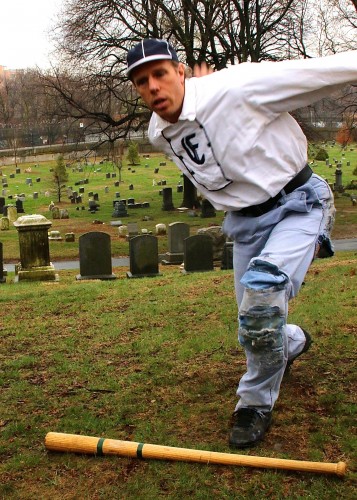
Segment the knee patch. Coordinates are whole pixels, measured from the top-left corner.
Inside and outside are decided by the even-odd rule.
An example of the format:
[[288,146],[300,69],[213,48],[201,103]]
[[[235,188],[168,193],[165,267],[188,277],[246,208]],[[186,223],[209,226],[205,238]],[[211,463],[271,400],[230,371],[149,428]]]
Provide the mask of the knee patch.
[[259,364],[267,369],[276,369],[283,365],[284,360],[283,329],[286,323],[287,307],[287,292],[289,284],[289,278],[277,266],[266,261],[254,260],[241,280],[245,287],[243,298],[239,312],[239,341],[245,349],[259,358]]

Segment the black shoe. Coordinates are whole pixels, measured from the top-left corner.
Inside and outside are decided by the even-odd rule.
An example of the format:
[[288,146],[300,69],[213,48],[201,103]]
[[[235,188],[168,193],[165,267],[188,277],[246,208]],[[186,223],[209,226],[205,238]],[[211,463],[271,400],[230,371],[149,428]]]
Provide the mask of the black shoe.
[[270,412],[262,412],[254,408],[243,407],[236,410],[233,414],[233,424],[229,438],[229,446],[233,448],[244,448],[252,446],[261,441],[270,425],[272,413]]
[[284,375],[288,373],[291,367],[291,366],[297,358],[308,351],[311,346],[313,342],[311,336],[306,330],[302,329],[303,332],[305,336],[305,344],[301,352],[299,353],[294,357],[287,361],[287,364],[285,370]]

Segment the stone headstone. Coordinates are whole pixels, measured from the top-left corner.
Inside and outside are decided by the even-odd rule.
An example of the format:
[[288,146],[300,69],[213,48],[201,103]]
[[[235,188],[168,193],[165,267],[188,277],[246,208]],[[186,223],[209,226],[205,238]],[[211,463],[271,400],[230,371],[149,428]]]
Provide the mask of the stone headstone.
[[106,233],[93,231],[84,234],[79,237],[80,274],[76,276],[76,280],[93,279],[99,279],[104,280],[115,279],[116,277],[112,272],[111,242],[110,235]]
[[20,257],[21,262],[15,266],[15,282],[20,281],[58,281],[58,274],[56,274],[54,267],[50,261],[49,248],[48,231],[52,223],[43,216],[34,214],[35,215],[21,216],[14,223],[19,235]]
[[0,229],[3,230],[9,230],[9,225],[10,223],[9,218],[4,216],[0,218]]
[[213,264],[213,252],[212,239],[207,235],[200,234],[188,237],[184,241],[184,273],[195,272],[210,271],[214,269]]
[[158,254],[158,240],[156,236],[146,234],[142,235],[136,236],[130,240],[129,246],[130,262],[130,271],[126,273],[128,278],[152,277],[160,275],[159,271]]
[[0,283],[4,283],[6,282],[6,278],[5,277],[6,271],[4,270],[3,259],[3,244],[4,243],[0,242]]
[[139,229],[138,224],[137,222],[127,223],[127,239],[130,239],[138,235],[139,235]]
[[89,200],[88,203],[89,208],[87,209],[92,213],[97,212],[99,209],[100,205],[94,198],[93,200]]
[[53,231],[49,231],[49,234],[48,239],[51,241],[62,241],[63,239],[60,233],[60,231],[56,230],[51,230]]
[[114,212],[112,213],[112,217],[119,218],[128,216],[128,213],[126,209],[126,205],[123,203],[119,201],[116,201],[114,204]]
[[340,168],[336,168],[335,175],[335,191],[341,191],[343,190],[342,177],[342,171]]
[[22,200],[18,199],[17,199],[15,203],[18,215],[20,213],[24,213],[23,202]]
[[172,199],[172,189],[171,187],[167,187],[162,190],[163,201],[162,210],[167,211],[175,210],[174,209],[174,207]]
[[60,209],[60,219],[69,219],[69,213],[67,209]]
[[68,233],[65,233],[65,241],[68,242],[75,242],[75,234],[72,232]]
[[216,217],[216,213],[214,208],[210,201],[206,199],[204,199],[202,200],[201,209],[201,217],[203,218]]
[[225,242],[222,254],[221,269],[224,270],[233,269],[233,242]]
[[18,216],[17,215],[17,211],[16,206],[10,205],[9,204],[7,212],[7,216],[9,219],[10,223],[12,223],[16,221]]
[[212,240],[213,250],[213,260],[221,260],[222,256],[223,248],[226,241],[226,236],[222,230],[222,226],[211,226],[206,228],[201,228],[197,230],[197,234],[205,234],[209,236]]
[[58,206],[53,206],[51,211],[52,213],[52,218],[55,219],[60,219],[60,210]]
[[168,252],[164,256],[162,263],[165,264],[181,264],[184,259],[184,243],[185,239],[189,237],[190,233],[190,227],[188,224],[181,222],[176,222],[168,224]]

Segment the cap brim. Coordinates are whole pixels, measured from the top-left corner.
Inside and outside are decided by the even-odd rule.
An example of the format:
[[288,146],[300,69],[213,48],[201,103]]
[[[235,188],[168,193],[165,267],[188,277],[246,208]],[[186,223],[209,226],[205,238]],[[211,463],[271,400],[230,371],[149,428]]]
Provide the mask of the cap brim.
[[148,62],[154,61],[157,60],[174,60],[172,56],[168,54],[167,55],[163,54],[157,54],[152,56],[144,57],[134,63],[128,68],[126,72],[127,76],[129,76],[133,69],[134,69]]

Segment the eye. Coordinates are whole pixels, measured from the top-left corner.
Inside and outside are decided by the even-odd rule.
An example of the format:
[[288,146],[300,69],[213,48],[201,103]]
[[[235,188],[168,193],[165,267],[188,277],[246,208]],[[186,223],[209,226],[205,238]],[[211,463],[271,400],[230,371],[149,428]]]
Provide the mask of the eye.
[[159,78],[165,76],[167,72],[165,71],[167,70],[161,69],[159,71],[158,69],[155,73],[155,76]]
[[142,77],[142,78],[137,79],[135,83],[136,86],[138,87],[142,86],[146,84],[148,80],[146,77]]

